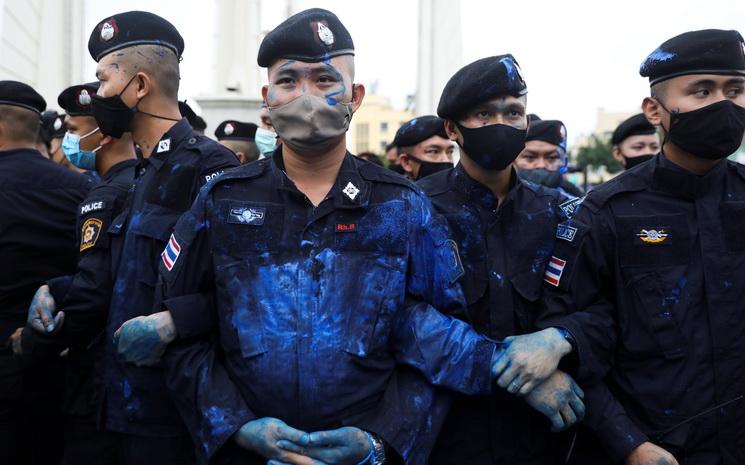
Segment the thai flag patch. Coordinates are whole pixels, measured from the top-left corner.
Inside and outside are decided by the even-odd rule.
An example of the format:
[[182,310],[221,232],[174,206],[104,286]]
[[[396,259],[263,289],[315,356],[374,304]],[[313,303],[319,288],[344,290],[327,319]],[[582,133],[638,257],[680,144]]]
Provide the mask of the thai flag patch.
[[167,269],[171,271],[175,264],[179,256],[181,250],[181,246],[178,243],[174,235],[172,234],[165,249],[164,250],[161,255],[162,260]]
[[548,263],[546,268],[544,277],[544,281],[554,286],[558,287],[563,272],[566,264],[566,261],[558,258],[554,256],[552,256]]

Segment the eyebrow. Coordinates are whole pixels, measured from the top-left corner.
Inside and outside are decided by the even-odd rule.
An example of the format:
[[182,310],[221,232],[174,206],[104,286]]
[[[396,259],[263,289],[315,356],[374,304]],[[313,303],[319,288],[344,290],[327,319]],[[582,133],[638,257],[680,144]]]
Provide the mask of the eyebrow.
[[489,102],[491,103],[485,103],[481,105],[476,108],[475,112],[480,112],[485,110],[496,113],[515,110],[524,111],[525,108],[523,104],[518,102],[511,102],[508,104],[498,104]]
[[296,77],[302,73],[303,74],[308,73],[312,74],[329,73],[340,78],[342,77],[341,73],[334,67],[330,65],[326,64],[321,64],[314,66],[309,69],[300,70],[287,67],[283,68],[282,66],[289,64],[289,62],[281,66],[276,72],[275,77],[280,76]]

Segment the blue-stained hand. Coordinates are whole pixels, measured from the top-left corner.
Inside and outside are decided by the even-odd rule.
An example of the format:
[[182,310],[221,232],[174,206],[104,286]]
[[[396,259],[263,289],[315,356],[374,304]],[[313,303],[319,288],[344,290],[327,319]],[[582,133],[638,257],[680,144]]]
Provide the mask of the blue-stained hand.
[[552,426],[551,430],[556,432],[565,430],[584,418],[585,408],[583,401],[584,393],[569,375],[561,371],[557,370],[545,381],[532,390],[524,399],[532,407],[547,417],[551,422]]
[[268,464],[274,464],[283,465],[287,464],[296,465],[326,465],[325,463],[304,455],[279,448],[279,442],[288,441],[293,443],[300,442],[301,438],[308,433],[291,427],[279,419],[269,417],[250,421],[243,425],[233,438],[236,443],[243,448],[254,452],[269,460]]
[[373,452],[373,446],[369,435],[364,431],[355,427],[343,427],[335,430],[315,432],[303,435],[298,441],[284,440],[277,442],[280,448],[316,459],[330,465],[355,465],[367,462]]
[[49,287],[45,284],[38,289],[35,294],[28,310],[27,319],[27,324],[36,331],[43,334],[52,334],[58,330],[62,325],[64,321],[64,312],[59,312],[54,316],[56,305],[54,299],[49,291]]
[[169,311],[164,311],[147,316],[136,317],[125,322],[114,334],[114,342],[120,355],[124,361],[139,366],[152,366],[159,362],[168,344],[176,338],[176,329]]
[[549,328],[538,332],[525,335],[507,337],[504,341],[506,346],[495,354],[492,366],[492,374],[498,385],[513,394],[526,395],[555,372],[562,357],[571,351],[571,345],[556,328]]

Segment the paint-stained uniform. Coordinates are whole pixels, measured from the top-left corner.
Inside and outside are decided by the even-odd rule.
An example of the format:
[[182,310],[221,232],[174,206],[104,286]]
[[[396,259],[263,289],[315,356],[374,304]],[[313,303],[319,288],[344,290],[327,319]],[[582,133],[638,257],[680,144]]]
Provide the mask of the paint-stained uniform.
[[[674,453],[682,464],[719,463],[730,465],[745,463],[745,376],[745,310],[745,240],[745,167],[725,159],[704,176],[695,176],[659,155],[654,159],[629,170],[589,193],[571,220],[564,224],[578,230],[571,242],[560,240],[554,253],[558,263],[552,274],[556,285],[546,285],[547,311],[540,324],[570,329],[584,357],[580,377],[586,381],[587,425],[594,429],[598,438],[582,437],[578,440],[577,463],[617,463],[642,442],[649,440]],[[711,408],[711,413],[689,422],[684,421]]]
[[[106,357],[104,376],[103,411],[106,428],[113,431],[152,437],[172,437],[187,434],[167,391],[162,369],[158,367],[138,367],[124,362],[119,358],[113,335],[124,322],[134,317],[160,311],[155,299],[155,289],[160,255],[176,222],[183,212],[189,209],[201,186],[239,163],[234,154],[213,140],[195,133],[186,119],[181,119],[160,140],[153,149],[151,156],[142,160],[136,170],[135,186],[121,214],[116,217],[107,231],[111,242],[113,289],[105,331]],[[178,335],[185,337],[208,329],[212,323],[197,309],[172,312]]]
[[454,244],[447,238],[447,228],[434,215],[427,197],[407,180],[347,153],[334,186],[324,201],[315,208],[284,173],[280,148],[271,159],[261,160],[232,171],[204,188],[191,210],[181,218],[164,253],[161,269],[166,309],[199,305],[202,293],[216,293],[217,338],[197,338],[170,345],[165,357],[170,390],[205,459],[212,458],[219,463],[263,463],[267,460],[241,450],[228,439],[247,421],[268,416],[280,418],[290,425],[310,432],[351,425],[372,431],[384,439],[408,463],[424,463],[430,447],[418,447],[410,440],[420,432],[422,415],[430,415],[431,389],[425,384],[421,395],[407,383],[396,393],[405,398],[394,400],[389,388],[398,375],[397,366],[410,366],[425,374],[431,382],[465,392],[491,392],[489,367],[495,344],[473,332],[468,326],[435,310],[456,311],[464,302],[457,280],[463,271]]
[[[568,218],[567,214],[575,202],[555,190],[522,180],[513,172],[509,192],[498,208],[496,196],[487,188],[470,177],[461,164],[454,168],[428,177],[417,183],[429,196],[436,211],[447,221],[459,250],[465,272],[460,281],[464,291],[467,305],[464,312],[452,315],[469,323],[479,332],[494,340],[535,331],[535,319],[540,313],[541,299],[545,268],[557,239],[556,226]],[[495,390],[491,396],[456,396],[429,464],[545,464],[560,463],[568,448],[567,436],[551,433],[548,420],[517,397],[502,390]]]

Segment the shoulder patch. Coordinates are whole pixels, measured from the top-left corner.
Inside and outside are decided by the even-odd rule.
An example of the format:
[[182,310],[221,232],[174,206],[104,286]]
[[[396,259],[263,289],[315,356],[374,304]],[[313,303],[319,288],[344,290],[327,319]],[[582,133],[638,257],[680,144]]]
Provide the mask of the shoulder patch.
[[81,235],[80,252],[88,249],[94,246],[100,236],[103,225],[102,220],[93,217],[87,219],[83,224],[81,228]]
[[578,229],[567,222],[557,224],[556,238],[564,240],[568,242],[572,242],[575,239]]
[[549,261],[546,267],[544,277],[544,281],[554,286],[558,287],[565,267],[567,262],[566,261],[555,256],[552,256]]
[[171,271],[175,265],[177,261],[181,251],[181,247],[176,239],[174,234],[171,234],[169,241],[164,250],[161,254],[161,258],[163,263],[168,271]]
[[91,201],[84,204],[80,206],[80,215],[82,216],[94,212],[106,209],[106,200],[97,200],[95,201]]
[[577,208],[583,201],[585,197],[580,197],[571,199],[565,201],[560,204],[559,205],[560,210],[564,213],[566,217],[571,218],[575,212]]

